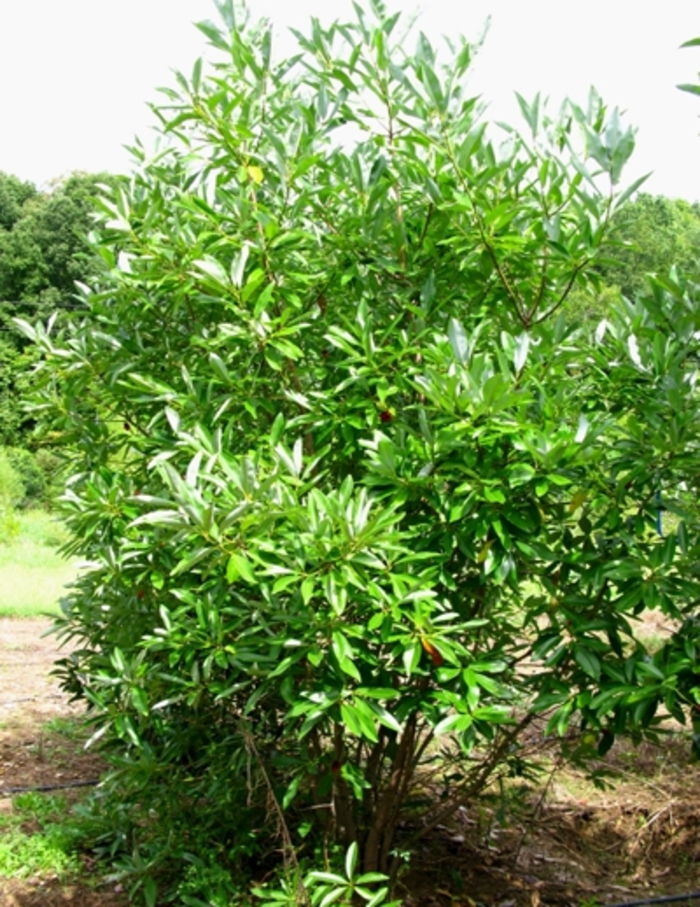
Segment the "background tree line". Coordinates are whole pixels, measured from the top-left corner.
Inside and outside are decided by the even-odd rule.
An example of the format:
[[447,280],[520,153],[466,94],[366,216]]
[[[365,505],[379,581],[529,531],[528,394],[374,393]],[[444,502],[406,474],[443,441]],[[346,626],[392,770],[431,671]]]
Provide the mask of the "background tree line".
[[46,192],[12,175],[0,172],[0,444],[16,447],[36,447],[37,439],[30,439],[33,422],[22,409],[21,400],[32,365],[34,354],[12,323],[12,318],[45,319],[55,312],[64,317],[79,304],[75,298],[75,283],[89,281],[99,265],[86,248],[85,237],[91,226],[92,197],[97,193],[99,184],[114,182],[115,177],[105,174],[73,174]]
[[624,296],[632,298],[646,289],[646,275],[650,273],[664,274],[676,267],[690,278],[696,277],[700,269],[698,254],[700,250],[700,204],[642,193],[614,217],[614,225],[618,228],[620,245],[615,253],[615,260],[600,267],[599,272],[604,284],[609,287],[618,287]]
[[613,216],[612,224],[617,243],[611,255],[592,269],[593,283],[586,289],[575,288],[567,301],[567,310],[571,318],[579,320],[599,319],[605,317],[614,298],[621,295],[631,300],[647,290],[649,274],[668,274],[674,267],[693,281],[700,275],[700,203],[641,193]]

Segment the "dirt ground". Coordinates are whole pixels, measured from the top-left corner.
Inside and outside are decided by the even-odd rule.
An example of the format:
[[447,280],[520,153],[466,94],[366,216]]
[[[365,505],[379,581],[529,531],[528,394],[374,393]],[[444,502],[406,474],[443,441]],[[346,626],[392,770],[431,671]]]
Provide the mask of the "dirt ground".
[[[405,907],[595,907],[700,890],[700,767],[690,762],[689,739],[679,737],[655,746],[615,747],[600,767],[616,774],[615,787],[601,791],[572,769],[557,770],[530,789],[515,783],[507,790],[495,793],[490,801],[461,812],[423,844],[400,883]],[[61,693],[50,672],[58,651],[55,637],[44,635],[50,624],[45,620],[0,619],[0,809],[11,809],[10,789],[90,782],[100,776],[100,758],[84,749],[81,741],[56,731],[57,719],[80,713]],[[0,880],[0,907],[124,907],[128,902],[121,890],[87,875],[88,882],[61,884],[57,879]],[[68,788],[69,798],[81,796],[80,788]],[[699,898],[682,904],[700,904]]]
[[[11,793],[18,788],[50,787],[85,783],[98,779],[103,766],[99,758],[83,749],[82,742],[51,729],[52,720],[80,715],[80,708],[69,704],[50,673],[59,652],[56,637],[44,635],[50,627],[50,621],[45,619],[0,618],[0,810],[12,810]],[[0,907],[121,907],[128,903],[123,894],[96,881],[96,888],[89,884],[61,884],[56,878],[24,879],[0,879]],[[79,795],[80,787],[61,790],[69,800]]]
[[[620,748],[606,760],[606,767],[617,774],[610,790],[596,790],[585,777],[565,768],[518,800],[513,789],[509,802],[499,805],[496,798],[482,814],[465,812],[424,847],[404,881],[409,895],[404,907],[456,904],[472,907],[600,907],[668,896],[694,894],[694,898],[677,901],[683,906],[700,904],[700,774],[697,767],[688,765],[687,744],[667,742],[661,747],[645,745],[636,750]],[[433,879],[432,893],[425,890],[425,880]]]

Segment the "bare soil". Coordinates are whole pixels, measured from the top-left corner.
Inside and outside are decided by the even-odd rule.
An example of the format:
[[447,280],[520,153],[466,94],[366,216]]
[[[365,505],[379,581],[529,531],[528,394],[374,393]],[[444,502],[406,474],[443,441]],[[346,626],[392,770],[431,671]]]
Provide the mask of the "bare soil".
[[[679,735],[654,744],[616,746],[599,766],[615,775],[614,787],[599,791],[582,774],[562,766],[531,788],[518,781],[470,809],[458,812],[454,819],[425,840],[400,882],[405,907],[590,907],[700,891],[700,767],[690,761],[690,740]],[[0,809],[11,809],[10,790],[91,781],[104,769],[98,756],[84,750],[82,741],[51,729],[51,719],[80,715],[80,709],[67,701],[50,672],[59,652],[55,637],[45,635],[51,623],[43,619],[0,619]],[[87,858],[82,878],[68,883],[50,878],[21,880],[0,879],[0,907],[123,907],[129,902],[118,886],[106,885]],[[69,799],[81,796],[81,788],[68,788]],[[680,904],[700,904],[700,898]]]
[[[700,771],[688,762],[687,742],[670,740],[658,747],[645,744],[636,750],[620,747],[601,764],[614,773],[614,786],[605,791],[597,790],[584,775],[567,768],[554,773],[549,782],[533,790],[512,788],[509,801],[500,803],[496,793],[488,808],[460,813],[452,824],[426,843],[403,882],[409,894],[404,907],[435,905],[498,905],[502,907],[585,907],[632,902],[664,896],[695,894],[695,899],[681,901],[680,905],[700,904]],[[433,890],[425,890],[429,880]]]
[[[47,635],[52,621],[42,618],[30,619],[0,618],[0,811],[12,811],[12,793],[20,789],[50,788],[90,782],[98,778],[105,767],[98,756],[84,749],[83,742],[51,728],[51,720],[80,716],[82,708],[68,702],[51,673],[55,660],[61,655],[55,635]],[[104,884],[99,877],[91,879],[87,870],[85,879],[67,884],[56,878],[0,879],[0,907],[122,907],[128,903],[122,892]],[[80,787],[62,789],[69,802],[80,795]]]

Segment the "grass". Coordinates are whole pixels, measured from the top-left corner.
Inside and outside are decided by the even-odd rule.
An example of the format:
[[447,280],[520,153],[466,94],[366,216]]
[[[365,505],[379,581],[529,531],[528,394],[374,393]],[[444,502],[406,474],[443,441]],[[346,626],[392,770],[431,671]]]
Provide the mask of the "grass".
[[66,529],[50,514],[39,509],[16,514],[5,519],[0,527],[0,616],[32,617],[45,615],[54,616],[59,613],[59,600],[64,593],[66,586],[77,576],[78,564],[77,558],[68,560],[59,555],[56,549],[66,538]]
[[73,716],[69,717],[61,716],[57,716],[47,721],[41,726],[44,733],[56,734],[69,740],[76,740],[85,736],[85,726],[83,721],[77,719]]
[[[74,854],[75,834],[60,824],[61,817],[65,816],[67,805],[63,798],[27,793],[13,799],[14,813],[0,817],[0,877],[11,878],[25,878],[36,875],[54,874],[60,877],[78,872],[81,865]],[[35,827],[31,833],[24,830],[28,823]]]

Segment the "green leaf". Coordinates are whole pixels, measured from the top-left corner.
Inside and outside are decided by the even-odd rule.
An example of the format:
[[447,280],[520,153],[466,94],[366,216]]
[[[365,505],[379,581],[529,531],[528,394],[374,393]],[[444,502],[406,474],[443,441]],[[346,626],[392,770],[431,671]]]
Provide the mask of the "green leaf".
[[596,680],[600,680],[601,668],[600,658],[591,650],[583,645],[577,644],[574,648],[574,658],[581,668],[590,676]]
[[221,18],[228,30],[232,32],[236,30],[238,26],[235,4],[235,0],[214,0],[215,5]]
[[448,732],[461,731],[467,730],[473,722],[472,716],[465,714],[455,713],[445,717],[438,722],[433,729],[434,736],[440,736]]
[[492,503],[499,503],[503,504],[506,503],[506,497],[504,493],[499,487],[485,487],[483,492],[485,500]]
[[135,686],[131,688],[131,699],[133,704],[139,713],[145,716],[149,714],[149,710],[148,699],[145,690],[141,687]]
[[615,199],[615,208],[621,208],[625,203],[649,178],[653,174],[649,172],[631,183],[629,187],[625,190]]
[[341,777],[349,784],[352,789],[354,797],[358,800],[362,800],[365,790],[371,790],[372,786],[366,778],[362,769],[348,762],[344,762],[341,767],[340,772]]
[[349,642],[342,632],[335,630],[332,635],[332,650],[342,671],[357,681],[361,681],[361,676],[353,660],[354,652]]
[[227,51],[230,47],[228,42],[222,33],[214,24],[206,20],[204,21],[195,23],[195,25],[207,38],[211,44],[221,50]]
[[145,878],[143,887],[144,893],[144,897],[147,907],[156,907],[158,896],[158,892],[156,882],[150,875]]
[[240,289],[243,284],[243,279],[246,266],[250,252],[250,246],[246,243],[241,248],[239,252],[234,257],[231,264],[230,273],[230,278],[233,286]]
[[527,359],[530,346],[530,335],[525,332],[520,335],[516,338],[514,347],[513,360],[516,373],[519,373],[523,368]]
[[466,333],[463,325],[454,318],[450,318],[448,329],[448,335],[452,349],[456,359],[461,363],[465,364],[468,362],[470,349]]
[[283,413],[279,412],[276,416],[271,429],[269,439],[270,446],[274,449],[276,448],[285,429],[286,421]]
[[537,134],[539,125],[540,95],[538,92],[530,105],[520,94],[516,92],[516,97],[520,110],[528,125],[533,135]]
[[305,605],[308,605],[309,601],[313,598],[316,584],[315,577],[311,576],[304,579],[301,585],[301,589],[302,599]]
[[354,840],[348,848],[345,859],[345,871],[347,879],[353,879],[354,877],[358,859],[358,845]]
[[421,653],[421,647],[419,641],[414,641],[405,647],[402,654],[402,659],[406,673],[410,677],[415,671],[420,661]]
[[341,719],[351,734],[358,737],[368,739],[374,742],[378,739],[373,725],[367,723],[366,719],[358,710],[355,706],[343,701],[340,708]]
[[227,581],[232,584],[240,578],[251,585],[255,585],[257,580],[252,563],[243,555],[237,552],[235,552],[230,555],[227,567]]
[[377,717],[379,722],[389,729],[401,733],[402,729],[401,724],[382,706],[379,703],[370,701],[367,704]]
[[211,257],[194,261],[193,264],[200,272],[210,278],[216,283],[223,286],[228,286],[228,280],[225,269],[217,260]]
[[286,789],[282,798],[282,808],[286,811],[296,796],[298,792],[301,781],[301,775],[295,775],[292,779]]
[[535,470],[530,464],[522,463],[517,463],[510,467],[508,471],[508,484],[514,488],[528,483],[535,477]]

